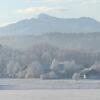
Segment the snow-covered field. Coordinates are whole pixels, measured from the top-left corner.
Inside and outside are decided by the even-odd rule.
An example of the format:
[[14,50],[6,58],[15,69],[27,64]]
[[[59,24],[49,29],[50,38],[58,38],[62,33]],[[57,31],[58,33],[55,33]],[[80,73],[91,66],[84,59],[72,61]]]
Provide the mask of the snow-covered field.
[[95,80],[89,81],[91,80],[81,80],[77,81],[73,80],[48,80],[32,79],[0,79],[0,90],[26,90],[41,89],[100,89],[100,82],[99,80]]
[[100,100],[100,81],[92,80],[94,81],[84,80],[77,81],[73,80],[43,80],[25,79],[0,79],[0,100]]
[[39,90],[35,89],[37,90],[14,90],[0,91],[0,100],[100,100],[100,90],[75,90],[77,89],[73,90],[68,90],[70,89],[66,90],[59,90],[61,89],[55,90],[48,90],[50,89],[43,90]]

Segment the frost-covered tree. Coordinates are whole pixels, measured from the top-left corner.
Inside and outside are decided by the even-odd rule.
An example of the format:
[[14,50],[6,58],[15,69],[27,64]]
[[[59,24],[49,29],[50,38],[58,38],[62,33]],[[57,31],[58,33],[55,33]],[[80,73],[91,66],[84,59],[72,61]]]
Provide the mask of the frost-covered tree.
[[76,64],[75,61],[68,61],[64,62],[64,71],[67,76],[67,77],[72,78],[72,76],[73,74],[78,72],[83,69],[83,66],[79,65]]
[[21,67],[18,62],[10,61],[7,65],[7,74],[10,75],[8,76],[13,78],[16,77],[16,73],[18,73],[20,71]]
[[22,70],[24,71],[18,71],[20,72],[16,73],[16,77],[19,78],[25,78],[26,72],[26,70]]
[[91,69],[93,69],[100,72],[100,62],[96,61],[91,67]]
[[51,64],[50,69],[53,71],[58,71],[58,66],[59,62],[55,59],[54,58]]
[[81,78],[80,73],[74,73],[72,77],[73,80],[80,80]]
[[48,78],[51,79],[57,79],[58,78],[57,74],[53,71],[52,71],[48,73]]
[[58,79],[58,75],[53,71],[46,73],[40,75],[40,78],[43,79]]
[[35,61],[33,63],[32,61],[32,65],[31,63],[26,70],[26,73],[25,78],[40,78],[40,76],[42,72],[43,69],[42,68],[41,64],[39,62]]
[[41,62],[44,64],[51,64],[51,63],[53,59],[53,58],[52,54],[48,51],[44,52],[43,53],[41,56]]

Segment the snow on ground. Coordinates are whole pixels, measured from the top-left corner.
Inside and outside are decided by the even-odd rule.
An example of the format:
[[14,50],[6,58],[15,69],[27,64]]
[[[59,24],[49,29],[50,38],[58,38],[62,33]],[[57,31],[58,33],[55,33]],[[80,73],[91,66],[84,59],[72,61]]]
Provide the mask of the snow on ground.
[[100,81],[95,80],[89,81],[91,80],[81,80],[77,81],[73,80],[45,80],[23,79],[0,79],[0,100],[100,100]]
[[35,90],[14,90],[0,91],[0,100],[100,100],[100,90],[75,90],[77,89],[71,90],[73,89],[67,90],[59,90],[61,89],[55,90],[48,90],[50,89],[43,90],[39,90],[35,89],[37,90],[33,89]]
[[73,80],[47,80],[31,79],[0,79],[0,90],[25,90],[40,89],[100,89],[100,80],[91,80],[93,81],[87,80],[81,80],[77,81]]

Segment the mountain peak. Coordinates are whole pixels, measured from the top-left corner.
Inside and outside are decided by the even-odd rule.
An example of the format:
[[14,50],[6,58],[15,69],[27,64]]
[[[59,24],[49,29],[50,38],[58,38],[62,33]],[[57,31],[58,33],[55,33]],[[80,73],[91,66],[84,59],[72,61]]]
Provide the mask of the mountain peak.
[[44,13],[42,13],[37,17],[40,19],[48,19],[52,17],[52,16],[49,15]]

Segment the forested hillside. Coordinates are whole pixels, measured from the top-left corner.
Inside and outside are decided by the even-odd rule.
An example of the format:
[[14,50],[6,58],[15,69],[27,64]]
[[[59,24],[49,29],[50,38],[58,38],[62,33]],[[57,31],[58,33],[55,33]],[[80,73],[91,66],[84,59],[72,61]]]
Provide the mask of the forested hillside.
[[[3,78],[32,78],[51,79],[84,79],[84,75],[88,75],[86,77],[90,79],[100,79],[100,54],[99,49],[97,50],[89,51],[89,49],[86,49],[86,46],[84,50],[83,50],[79,48],[75,48],[75,44],[73,48],[66,47],[68,46],[64,45],[66,46],[60,46],[55,43],[53,44],[48,41],[49,42],[44,42],[44,41],[42,42],[34,43],[28,48],[24,50],[16,49],[10,46],[0,44],[0,77]],[[60,36],[58,39],[55,34],[53,38],[53,39],[57,39],[55,41],[60,38],[61,39],[65,37],[61,34],[59,34]],[[69,35],[70,39],[70,41],[74,39],[72,39],[73,35]],[[76,40],[83,46],[82,42],[80,40]],[[81,36],[77,35],[73,38],[78,38]],[[86,40],[86,39],[83,34],[83,36],[82,38]],[[87,36],[90,40],[90,36],[87,35]],[[45,37],[46,38],[48,35],[45,36]],[[49,38],[51,38],[50,35]],[[62,43],[60,42],[59,42],[57,43]],[[94,44],[93,46],[95,46]],[[41,37],[42,39],[42,36]],[[93,37],[94,39],[94,36]],[[34,39],[33,40],[34,42]]]

